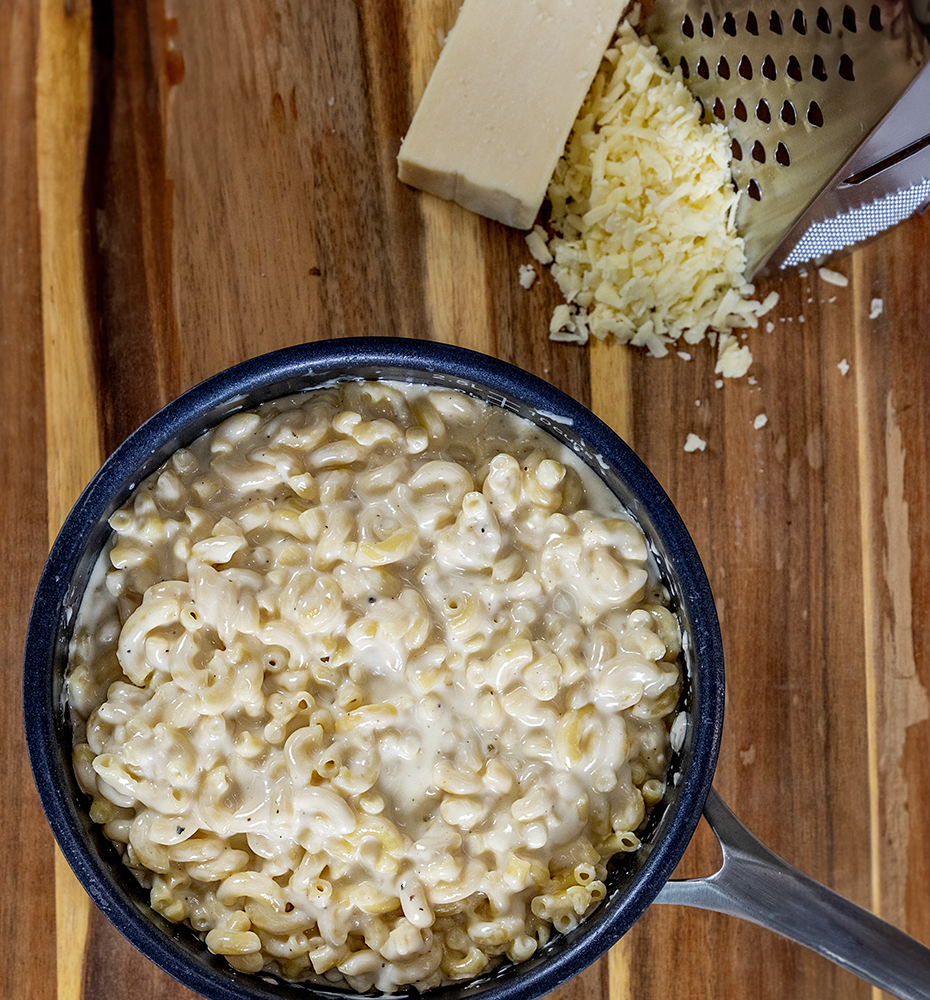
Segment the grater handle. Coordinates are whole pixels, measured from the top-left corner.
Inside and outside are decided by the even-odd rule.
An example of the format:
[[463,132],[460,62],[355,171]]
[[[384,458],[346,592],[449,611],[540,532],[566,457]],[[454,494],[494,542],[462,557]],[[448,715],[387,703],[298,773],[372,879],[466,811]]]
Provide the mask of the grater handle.
[[809,948],[875,986],[902,1000],[930,1000],[930,948],[793,868],[762,844],[731,812],[712,788],[703,813],[723,849],[723,862],[717,873],[705,878],[668,881],[655,902],[686,905],[735,916],[767,928]]

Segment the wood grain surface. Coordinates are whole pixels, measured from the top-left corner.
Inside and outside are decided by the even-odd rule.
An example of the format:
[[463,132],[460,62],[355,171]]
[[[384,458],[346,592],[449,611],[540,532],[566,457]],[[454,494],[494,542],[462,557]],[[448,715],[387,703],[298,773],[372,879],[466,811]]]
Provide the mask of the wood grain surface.
[[[915,217],[831,265],[850,279],[846,288],[825,283],[814,268],[759,282],[782,296],[771,328],[751,332],[752,377],[716,385],[710,346],[660,360],[614,345],[554,345],[546,333],[558,295],[547,274],[525,291],[517,268],[530,260],[522,235],[398,184],[396,151],[459,4],[454,0],[6,0],[0,4],[0,414],[2,420],[0,646],[3,651],[0,758],[7,787],[0,823],[5,862],[0,869],[0,997],[34,1000],[172,1000],[193,995],[134,952],[90,903],[57,853],[32,784],[21,728],[20,671],[30,601],[50,542],[76,496],[107,453],[144,419],[188,386],[238,361],[300,341],[371,334],[430,338],[482,350],[533,371],[590,406],[625,437],[665,486],[695,538],[718,601],[727,662],[727,719],[715,785],[740,818],[775,851],[809,874],[930,943],[930,502],[930,217]],[[559,1000],[864,999],[875,991],[828,962],[749,923],[680,907],[653,906],[606,958],[555,993]],[[683,876],[713,872],[719,851],[703,824],[680,866]],[[682,450],[692,430],[708,442],[704,453]]]

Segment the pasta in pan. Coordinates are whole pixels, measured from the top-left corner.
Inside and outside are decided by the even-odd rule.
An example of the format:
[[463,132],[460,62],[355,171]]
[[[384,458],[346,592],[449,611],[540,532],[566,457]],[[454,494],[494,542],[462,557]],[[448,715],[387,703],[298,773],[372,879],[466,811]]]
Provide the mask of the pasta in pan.
[[174,456],[111,517],[112,543],[101,558],[81,607],[72,642],[67,690],[75,728],[74,764],[92,814],[149,891],[152,907],[171,921],[185,922],[237,970],[344,981],[357,990],[431,986],[475,976],[498,960],[525,961],[555,933],[572,929],[604,897],[607,860],[639,846],[636,832],[665,789],[670,725],[680,690],[678,627],[651,569],[644,535],[595,475],[546,433],[521,418],[457,391],[396,383],[346,382],[234,415]]

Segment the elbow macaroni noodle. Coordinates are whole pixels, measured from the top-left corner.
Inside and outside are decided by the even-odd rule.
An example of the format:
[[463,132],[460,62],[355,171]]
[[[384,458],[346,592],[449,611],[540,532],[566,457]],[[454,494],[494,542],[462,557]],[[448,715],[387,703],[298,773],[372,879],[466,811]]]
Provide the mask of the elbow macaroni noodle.
[[72,640],[68,695],[75,724],[75,774],[92,801],[90,812],[149,891],[153,908],[172,921],[186,922],[237,970],[345,981],[357,990],[431,986],[474,976],[502,957],[525,961],[555,933],[570,930],[605,896],[606,862],[615,853],[638,849],[637,829],[664,792],[671,720],[680,692],[678,628],[650,566],[644,536],[598,479],[554,439],[527,421],[457,391],[395,383],[348,382],[237,414],[170,458],[111,519],[113,543],[97,565]]

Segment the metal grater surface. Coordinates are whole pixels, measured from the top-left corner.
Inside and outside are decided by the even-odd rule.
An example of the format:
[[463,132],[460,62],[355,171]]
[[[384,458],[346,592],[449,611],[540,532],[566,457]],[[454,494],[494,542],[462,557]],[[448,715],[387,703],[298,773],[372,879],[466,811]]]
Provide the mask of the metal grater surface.
[[[772,0],[764,5],[746,0],[655,0],[638,29],[648,36],[671,66],[680,66],[690,88],[703,104],[705,120],[724,122],[732,137],[734,182],[743,193],[736,223],[746,243],[748,277],[763,269],[797,221],[908,88],[928,59],[928,44],[906,1],[871,3],[854,0],[816,4]],[[893,213],[879,225],[897,221]]]

